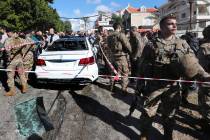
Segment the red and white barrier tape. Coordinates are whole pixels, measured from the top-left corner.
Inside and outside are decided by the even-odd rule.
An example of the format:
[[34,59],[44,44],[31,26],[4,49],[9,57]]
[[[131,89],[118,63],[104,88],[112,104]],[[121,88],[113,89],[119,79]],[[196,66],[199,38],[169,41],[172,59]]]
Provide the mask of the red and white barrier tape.
[[[192,83],[205,84],[209,84],[210,86],[210,82],[196,81],[187,80],[177,79],[178,80],[170,79],[156,78],[141,77],[126,77],[129,79],[136,79],[143,80],[154,81],[158,81],[173,82],[188,83]],[[116,76],[104,75],[99,75],[99,77],[114,77]],[[119,78],[125,77],[127,76],[119,76]]]
[[[155,78],[139,77],[133,77],[121,76],[114,67],[108,59],[104,53],[104,52],[100,45],[99,46],[101,51],[104,56],[104,57],[112,71],[114,72],[115,76],[109,75],[99,75],[99,77],[105,77],[114,78],[114,80],[118,81],[119,79],[123,77],[127,77],[129,79],[137,79],[141,80],[158,81],[173,82],[188,83],[192,83],[205,84],[209,84],[210,86],[210,82],[196,81],[185,80],[177,79],[178,80],[171,79]],[[50,72],[40,72],[30,71],[20,70],[22,69],[16,70],[4,69],[0,69],[0,71],[12,71],[21,72],[32,73],[47,74]],[[28,42],[30,43],[26,43],[18,45],[15,47],[20,47],[26,45],[34,44],[37,42]],[[68,70],[67,69],[65,73],[60,73],[63,74],[70,75],[74,75],[76,74],[67,73],[67,71],[70,71]],[[89,76],[91,75],[87,75],[77,74],[79,76]],[[52,73],[51,71],[50,73]],[[55,72],[56,74],[56,71]]]
[[106,61],[113,72],[114,72],[115,76],[113,77],[114,79],[114,81],[118,81],[119,79],[119,77],[120,75],[111,63],[108,59],[103,50],[100,44],[99,43],[99,47]]
[[[174,80],[176,79],[170,79],[156,78],[140,77],[132,77],[122,76],[118,76],[118,78],[127,77],[129,79],[137,79],[141,80],[156,81],[174,82],[185,83],[193,83],[202,84],[206,84],[210,85],[210,82],[197,81],[185,80],[180,79]],[[54,73],[56,74],[57,73],[56,71],[52,72],[43,72],[29,71],[19,70],[15,70],[17,72],[35,73],[43,74]],[[117,76],[107,75],[98,75],[99,77],[108,78],[114,78]],[[67,71],[59,74],[70,75],[76,75],[74,74],[68,73],[67,74],[68,70],[65,70]],[[6,72],[10,71],[14,71],[14,70],[6,69],[0,69],[0,71],[6,71]],[[77,76],[89,76],[91,75],[77,74]]]
[[14,48],[18,48],[26,45],[32,45],[38,43],[43,43],[40,41],[33,41],[35,42],[25,40],[23,43],[17,45],[11,46],[6,46],[0,49],[0,51],[8,50],[6,51],[8,51]]

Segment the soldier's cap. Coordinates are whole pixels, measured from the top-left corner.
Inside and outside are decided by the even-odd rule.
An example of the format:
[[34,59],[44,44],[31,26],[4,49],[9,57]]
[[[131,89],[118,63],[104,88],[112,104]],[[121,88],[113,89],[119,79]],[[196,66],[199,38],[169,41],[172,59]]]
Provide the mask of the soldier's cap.
[[134,31],[138,29],[136,26],[135,26],[131,26],[131,29],[129,30]]
[[0,24],[0,29],[2,29],[6,30],[6,26]]
[[9,32],[14,32],[14,30],[10,28],[7,28],[6,30],[7,34]]
[[176,19],[176,14],[175,13],[171,13],[167,15],[162,17],[160,21],[160,23],[166,20],[167,19]]
[[27,34],[31,34],[33,30],[25,30],[24,33]]

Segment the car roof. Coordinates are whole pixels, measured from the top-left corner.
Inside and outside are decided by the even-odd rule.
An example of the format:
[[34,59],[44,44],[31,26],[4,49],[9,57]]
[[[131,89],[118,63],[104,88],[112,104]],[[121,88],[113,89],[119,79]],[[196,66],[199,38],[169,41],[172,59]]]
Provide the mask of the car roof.
[[74,36],[67,36],[69,37],[61,38],[59,39],[54,42],[67,41],[86,41],[86,38],[88,37]]

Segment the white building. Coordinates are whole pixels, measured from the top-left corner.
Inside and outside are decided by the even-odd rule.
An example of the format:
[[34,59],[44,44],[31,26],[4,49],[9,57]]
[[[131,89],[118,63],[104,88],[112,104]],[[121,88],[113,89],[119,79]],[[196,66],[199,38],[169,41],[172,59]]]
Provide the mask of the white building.
[[[160,7],[159,10],[160,18],[167,15],[171,13],[175,13],[177,18],[178,28],[178,35],[184,34],[186,31],[190,31],[190,30],[197,33],[198,37],[202,37],[202,32],[205,27],[209,25],[210,25],[210,0],[168,0],[168,2]],[[191,7],[191,11],[190,9]]]
[[126,29],[130,29],[131,26],[141,27],[145,29],[152,29],[157,22],[157,18],[155,14],[156,11],[157,13],[157,9],[155,8],[147,8],[144,6],[139,7],[141,8],[137,8],[133,7],[129,4],[123,11],[124,11],[123,16],[122,16],[124,20],[124,22]]
[[79,30],[81,31],[85,31],[85,24],[83,20],[79,20]]
[[97,27],[102,26],[104,27],[104,29],[110,30],[108,29],[113,29],[112,26],[113,26],[111,22],[112,18],[112,13],[108,12],[98,11],[98,13],[99,17],[97,19],[95,24],[95,28],[99,28]]

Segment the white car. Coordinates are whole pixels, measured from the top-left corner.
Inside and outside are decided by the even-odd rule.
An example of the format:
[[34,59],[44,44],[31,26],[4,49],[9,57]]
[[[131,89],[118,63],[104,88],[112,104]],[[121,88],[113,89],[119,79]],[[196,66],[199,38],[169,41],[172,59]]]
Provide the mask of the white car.
[[35,74],[38,81],[57,82],[61,82],[77,84],[82,84],[91,83],[95,81],[98,77],[98,67],[95,60],[94,54],[92,50],[92,47],[87,37],[71,37],[67,38],[59,39],[53,43],[53,45],[48,47],[39,55],[36,63]]

